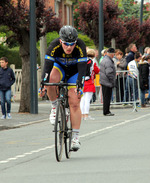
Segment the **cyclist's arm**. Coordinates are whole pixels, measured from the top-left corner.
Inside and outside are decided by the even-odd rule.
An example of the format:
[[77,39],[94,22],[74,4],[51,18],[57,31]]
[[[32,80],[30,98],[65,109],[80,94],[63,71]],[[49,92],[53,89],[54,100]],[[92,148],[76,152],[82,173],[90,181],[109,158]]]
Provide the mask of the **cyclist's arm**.
[[84,42],[80,39],[78,38],[77,44],[76,48],[78,49],[78,59],[77,63],[78,71],[78,78],[77,80],[79,84],[80,85],[82,86],[79,88],[83,88],[81,87],[83,86],[86,73],[87,65],[87,59],[86,46]]
[[55,63],[55,58],[54,54],[51,53],[54,52],[54,49],[59,43],[58,39],[54,39],[56,40],[52,41],[49,47],[46,52],[45,59],[44,67],[42,76],[42,80],[45,82],[49,82],[49,79],[50,73],[53,67],[54,61]]
[[46,54],[45,58],[44,69],[43,70],[42,77],[42,81],[45,82],[49,82],[49,76],[51,71],[53,67],[54,61],[51,60],[46,57],[48,57]]
[[77,78],[78,81],[81,86],[81,89],[84,83],[84,79],[86,74],[87,62],[86,61],[84,62],[79,62],[77,68],[78,66],[78,80]]
[[53,67],[54,62],[46,58],[47,56],[46,54],[45,59],[44,67],[41,79],[41,84],[40,93],[40,97],[43,97],[45,95],[45,91],[46,87],[45,88],[44,83],[49,82],[49,79],[50,73]]

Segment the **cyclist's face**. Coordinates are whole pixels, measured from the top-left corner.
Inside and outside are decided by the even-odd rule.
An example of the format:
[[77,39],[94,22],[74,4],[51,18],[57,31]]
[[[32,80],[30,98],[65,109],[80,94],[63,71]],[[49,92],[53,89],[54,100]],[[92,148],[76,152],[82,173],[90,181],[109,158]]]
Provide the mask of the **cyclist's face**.
[[67,54],[71,54],[75,47],[76,43],[77,42],[71,43],[63,42],[61,39],[60,42],[62,45],[62,47],[65,53]]

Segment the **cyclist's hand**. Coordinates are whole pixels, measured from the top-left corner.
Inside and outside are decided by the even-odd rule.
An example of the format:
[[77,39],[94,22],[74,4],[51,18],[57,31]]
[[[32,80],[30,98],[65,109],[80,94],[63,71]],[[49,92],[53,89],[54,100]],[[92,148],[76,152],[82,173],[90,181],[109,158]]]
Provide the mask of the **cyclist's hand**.
[[39,95],[40,97],[44,97],[46,92],[46,88],[45,88],[43,80],[41,82],[41,88],[39,90]]
[[38,96],[43,97],[44,97],[46,92],[46,88],[45,87],[41,89],[40,90],[40,95]]
[[81,98],[82,93],[83,95],[82,86],[83,86],[82,83],[80,83],[77,79],[76,83],[76,87],[75,92],[78,96],[78,98]]
[[78,99],[80,99],[82,94],[83,94],[83,91],[80,89],[76,88],[75,91],[75,92],[78,97]]

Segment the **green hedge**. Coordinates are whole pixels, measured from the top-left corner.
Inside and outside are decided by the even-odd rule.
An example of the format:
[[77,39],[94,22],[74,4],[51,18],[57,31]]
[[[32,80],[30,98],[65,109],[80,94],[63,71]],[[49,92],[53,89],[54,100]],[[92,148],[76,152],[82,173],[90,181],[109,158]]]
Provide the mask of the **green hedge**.
[[54,31],[55,32],[47,33],[46,37],[47,41],[47,47],[49,47],[50,43],[55,39],[59,37],[59,34],[58,33]]
[[17,47],[10,49],[5,46],[0,46],[0,57],[7,57],[9,61],[9,65],[14,64],[15,64],[16,69],[17,68],[21,68],[22,62],[21,64],[21,59],[19,55],[19,48]]

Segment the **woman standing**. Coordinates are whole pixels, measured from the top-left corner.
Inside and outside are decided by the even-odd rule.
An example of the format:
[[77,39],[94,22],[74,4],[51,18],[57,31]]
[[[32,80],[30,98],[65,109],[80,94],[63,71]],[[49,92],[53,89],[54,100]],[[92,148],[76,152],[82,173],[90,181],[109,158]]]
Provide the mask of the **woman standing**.
[[123,102],[124,97],[124,93],[125,87],[124,89],[125,73],[123,72],[119,72],[125,70],[126,66],[126,60],[127,59],[123,58],[123,52],[121,50],[117,50],[119,51],[115,52],[115,59],[116,71],[119,71],[116,74],[116,102]]
[[150,54],[146,57],[149,65],[149,87],[148,94],[149,92],[148,97],[148,103],[150,100]]
[[81,99],[80,105],[82,116],[82,117],[85,121],[87,118],[94,119],[89,116],[90,102],[92,98],[92,96],[95,91],[94,78],[95,80],[95,74],[98,74],[100,70],[96,64],[96,63],[93,62],[93,60],[95,56],[95,51],[92,49],[88,49],[87,52],[88,59],[87,64],[87,71],[85,79],[83,93],[83,97]]
[[149,65],[147,60],[149,60],[150,59],[150,55],[146,57],[145,55],[139,63],[138,70],[139,68],[139,79],[140,85],[141,97],[140,95],[141,101],[141,105],[142,109],[144,107],[146,107],[145,102],[145,94],[146,92],[149,88],[149,78],[148,80],[149,74]]

